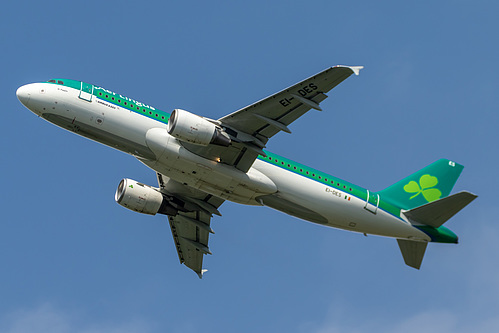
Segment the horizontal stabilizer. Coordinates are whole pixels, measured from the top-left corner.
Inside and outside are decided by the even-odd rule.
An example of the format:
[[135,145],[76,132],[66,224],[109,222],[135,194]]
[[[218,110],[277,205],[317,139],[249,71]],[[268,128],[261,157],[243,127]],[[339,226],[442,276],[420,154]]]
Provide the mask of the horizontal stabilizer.
[[409,266],[418,269],[420,268],[425,252],[427,246],[427,242],[413,241],[407,240],[397,239],[398,244],[405,262]]
[[432,202],[404,212],[402,213],[411,221],[431,226],[435,228],[438,228],[477,197],[476,195],[466,191],[463,191],[452,195]]

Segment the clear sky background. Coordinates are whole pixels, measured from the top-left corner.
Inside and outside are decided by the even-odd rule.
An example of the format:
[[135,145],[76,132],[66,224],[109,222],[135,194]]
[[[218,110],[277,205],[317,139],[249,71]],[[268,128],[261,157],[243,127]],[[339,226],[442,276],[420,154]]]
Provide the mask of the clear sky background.
[[[49,332],[53,333],[260,332],[497,332],[499,328],[499,222],[497,217],[499,94],[498,1],[249,1],[86,1],[47,1],[5,1],[0,16],[2,123],[2,174],[0,238],[0,331],[7,333]],[[440,158],[449,158],[466,166],[453,191],[470,190],[480,197],[445,225],[461,236],[459,245],[429,244],[420,272],[405,265],[395,240],[346,232],[311,224],[264,207],[247,207],[228,202],[221,207],[222,216],[211,220],[216,234],[209,239],[213,256],[205,257],[206,275],[202,280],[179,262],[165,216],[150,217],[129,211],[114,203],[114,192],[121,178],[125,177],[156,185],[155,174],[132,157],[63,130],[35,116],[20,104],[14,93],[23,84],[57,78],[69,78],[90,82],[167,111],[178,108],[216,119],[336,64],[366,66],[359,77],[352,76],[328,94],[321,113],[312,111],[291,126],[292,134],[280,133],[268,143],[269,150],[367,188],[378,191]]]

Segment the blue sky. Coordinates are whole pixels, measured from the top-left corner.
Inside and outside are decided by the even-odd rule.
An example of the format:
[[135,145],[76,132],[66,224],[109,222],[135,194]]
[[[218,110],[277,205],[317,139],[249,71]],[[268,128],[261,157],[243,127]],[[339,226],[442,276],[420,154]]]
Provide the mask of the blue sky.
[[[120,1],[113,2],[20,1],[4,3],[0,16],[4,124],[1,139],[3,180],[0,232],[0,331],[8,333],[47,332],[51,333],[277,331],[300,332],[490,332],[499,330],[499,286],[497,200],[499,73],[495,64],[499,56],[497,40],[499,5],[494,1],[441,1],[437,2],[361,1],[255,1],[242,3],[231,1]],[[445,225],[460,235],[460,245],[430,244],[420,272],[405,266],[395,240],[345,232],[308,223],[269,209],[226,203],[221,207],[223,216],[212,221],[216,234],[209,240],[213,255],[204,259],[209,271],[202,280],[179,263],[166,218],[142,216],[114,204],[114,192],[121,178],[127,177],[155,185],[154,173],[129,156],[57,128],[27,111],[15,97],[15,90],[23,84],[57,78],[69,78],[91,82],[167,111],[178,107],[213,119],[223,116],[335,64],[365,65],[359,77],[352,77],[330,92],[321,112],[311,112],[290,127],[294,134],[279,134],[268,143],[269,150],[373,190],[380,190],[443,156],[466,166],[454,190],[470,190],[480,197]]]

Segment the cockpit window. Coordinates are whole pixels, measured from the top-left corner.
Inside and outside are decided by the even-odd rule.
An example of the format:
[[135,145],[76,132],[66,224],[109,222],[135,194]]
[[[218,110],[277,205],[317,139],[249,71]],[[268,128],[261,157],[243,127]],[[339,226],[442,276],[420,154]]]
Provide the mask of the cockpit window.
[[64,82],[61,80],[52,79],[46,82],[55,83],[60,85],[64,85]]

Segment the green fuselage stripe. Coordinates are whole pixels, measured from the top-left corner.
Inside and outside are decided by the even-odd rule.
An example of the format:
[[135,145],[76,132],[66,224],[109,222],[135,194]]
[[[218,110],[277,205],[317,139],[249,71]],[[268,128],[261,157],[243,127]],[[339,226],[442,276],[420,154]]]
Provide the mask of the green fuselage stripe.
[[[273,153],[266,151],[267,157],[259,156],[258,159],[286,170],[297,174],[308,179],[312,180],[341,191],[345,193],[349,196],[356,197],[363,201],[367,201],[367,191],[366,189],[343,180],[325,173],[288,159]],[[400,209],[383,201],[380,196],[380,202],[378,208],[401,220],[400,213]],[[372,197],[377,194],[376,192],[369,192]]]
[[[295,173],[301,176],[344,192],[351,196],[367,201],[367,190],[363,188],[330,175],[270,152],[266,151],[267,157],[259,156],[258,159],[281,168]],[[125,109],[158,121],[167,125],[170,114],[164,111],[149,106],[127,97],[97,86],[93,86],[93,95],[97,98]],[[400,219],[400,209],[383,201],[380,196],[380,202],[378,208]],[[54,81],[58,82],[62,81],[65,86],[80,90],[82,85],[81,81],[70,80],[66,79],[55,79]],[[370,192],[371,196],[376,195],[376,192]]]
[[[367,190],[363,188],[330,175],[278,155],[265,150],[266,156],[258,156],[258,159],[309,179],[341,191],[350,196],[358,198],[363,201],[367,201]],[[97,98],[125,109],[155,120],[167,125],[170,114],[135,100],[100,87],[93,86],[93,95]],[[431,237],[433,241],[440,242],[453,242],[455,235],[448,229],[442,226],[437,229],[429,226],[417,226],[417,228]],[[401,217],[401,208],[395,206],[387,202],[386,203],[380,195],[378,209],[382,210],[398,219],[403,220]],[[83,83],[80,81],[64,79],[55,79],[46,83],[58,84],[72,88],[80,91]],[[379,193],[369,191],[372,197]]]
[[[365,201],[367,200],[367,190],[363,188],[330,175],[270,152],[266,151],[267,157],[259,156],[258,159],[281,168],[295,173],[301,176],[339,190]],[[149,106],[127,97],[97,86],[93,86],[93,95],[97,98],[125,109],[158,121],[167,125],[170,114],[166,112]],[[378,208],[400,219],[400,209],[385,202],[380,197],[380,202]],[[63,85],[80,91],[82,85],[81,81],[70,80],[66,79],[54,79],[55,82],[63,82]],[[370,192],[372,196],[378,193]],[[48,83],[59,84],[53,82]]]
[[[93,86],[93,95],[97,98],[117,106],[158,121],[167,124],[170,114],[164,111],[155,108],[125,96],[121,95],[100,87]],[[56,82],[63,82],[62,85],[79,90],[81,89],[81,81],[70,80],[66,79],[55,79],[54,82],[46,82],[58,85]]]

